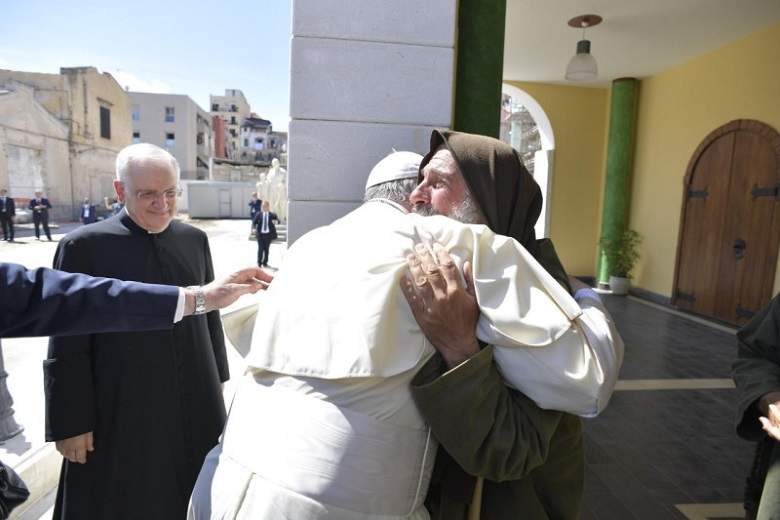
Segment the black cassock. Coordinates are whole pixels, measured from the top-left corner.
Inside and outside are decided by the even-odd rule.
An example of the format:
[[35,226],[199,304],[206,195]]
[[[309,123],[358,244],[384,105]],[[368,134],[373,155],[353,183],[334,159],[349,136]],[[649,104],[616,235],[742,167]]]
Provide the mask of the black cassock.
[[[63,461],[53,519],[84,520],[157,519],[166,520],[185,519],[187,502],[206,454],[218,442],[226,417],[220,383],[228,379],[228,367],[219,311],[185,318],[168,331],[112,333],[52,338],[44,368],[47,441],[60,440],[93,430],[95,451],[88,454],[86,465]],[[194,227],[175,221],[162,233],[152,235],[136,225],[124,211],[113,218],[73,231],[60,242],[53,267],[63,270],[137,281],[183,286],[202,285],[214,279],[207,235]],[[94,311],[85,306],[85,314]]]

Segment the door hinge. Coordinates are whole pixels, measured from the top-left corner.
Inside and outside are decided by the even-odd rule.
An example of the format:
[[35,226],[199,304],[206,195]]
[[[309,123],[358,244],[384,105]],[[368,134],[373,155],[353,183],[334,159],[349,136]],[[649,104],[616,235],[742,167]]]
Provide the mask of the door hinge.
[[696,300],[695,296],[691,293],[691,294],[680,292],[678,291],[676,295],[676,300],[681,301],[687,302],[693,304]]
[[699,198],[706,199],[708,196],[708,188],[705,187],[703,190],[699,190],[689,189],[688,192],[688,197],[691,198]]
[[778,186],[772,187],[759,187],[758,185],[754,185],[751,191],[751,194],[754,200],[759,197],[770,197],[777,198],[779,190],[778,191]]
[[755,314],[754,312],[743,308],[738,305],[736,308],[736,315],[740,318],[751,319]]

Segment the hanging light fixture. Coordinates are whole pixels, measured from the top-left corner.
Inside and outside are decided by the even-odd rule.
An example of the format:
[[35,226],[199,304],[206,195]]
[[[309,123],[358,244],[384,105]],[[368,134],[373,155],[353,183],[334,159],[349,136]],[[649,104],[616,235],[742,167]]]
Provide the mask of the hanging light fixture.
[[599,24],[603,19],[597,15],[589,14],[575,17],[568,21],[569,26],[582,29],[583,33],[582,39],[577,42],[576,54],[571,59],[566,69],[565,78],[569,80],[577,81],[588,80],[596,78],[598,73],[597,64],[595,59],[590,53],[591,42],[585,38],[585,29]]

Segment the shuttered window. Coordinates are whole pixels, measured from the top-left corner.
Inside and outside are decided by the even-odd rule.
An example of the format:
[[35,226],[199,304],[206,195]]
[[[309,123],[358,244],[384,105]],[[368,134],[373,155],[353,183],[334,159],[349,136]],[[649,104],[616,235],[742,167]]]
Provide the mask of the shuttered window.
[[110,124],[110,109],[106,107],[100,106],[100,133],[101,137],[107,139],[111,139]]

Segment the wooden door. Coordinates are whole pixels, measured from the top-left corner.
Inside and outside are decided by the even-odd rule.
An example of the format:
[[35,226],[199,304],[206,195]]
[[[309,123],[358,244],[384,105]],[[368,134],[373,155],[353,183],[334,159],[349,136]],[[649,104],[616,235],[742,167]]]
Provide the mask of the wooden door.
[[776,211],[780,184],[780,134],[760,121],[736,120],[714,131],[704,140],[693,155],[686,173],[673,302],[679,308],[736,325],[742,325],[771,299],[780,238],[780,212]]

